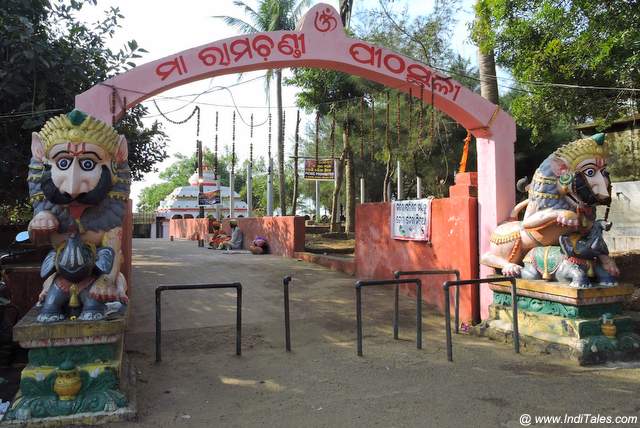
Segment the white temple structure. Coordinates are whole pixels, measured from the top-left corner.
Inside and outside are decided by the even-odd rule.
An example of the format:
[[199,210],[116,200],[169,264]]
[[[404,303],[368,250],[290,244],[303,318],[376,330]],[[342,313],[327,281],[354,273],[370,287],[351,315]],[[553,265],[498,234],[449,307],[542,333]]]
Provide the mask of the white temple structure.
[[[189,179],[189,185],[175,188],[160,204],[156,212],[156,220],[157,228],[167,229],[162,231],[158,230],[155,235],[159,237],[163,236],[168,237],[168,224],[170,219],[198,218],[199,212],[198,197],[199,193],[198,174],[196,171]],[[210,198],[204,206],[204,211],[205,217],[212,216],[217,219],[219,214],[223,219],[229,217],[230,209],[230,187],[220,185],[220,203],[215,203]],[[203,173],[203,194],[210,195],[218,190],[218,180],[216,180],[212,171],[205,170]],[[240,199],[240,195],[233,190],[233,215],[230,217],[241,217],[247,215],[247,206],[246,202]]]

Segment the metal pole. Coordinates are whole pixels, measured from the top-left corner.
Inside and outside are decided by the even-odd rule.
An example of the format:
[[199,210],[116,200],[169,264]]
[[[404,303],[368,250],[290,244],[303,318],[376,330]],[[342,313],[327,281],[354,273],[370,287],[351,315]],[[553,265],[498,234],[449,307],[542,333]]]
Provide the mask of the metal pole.
[[416,343],[417,349],[422,349],[422,285],[420,279],[416,284],[417,291],[416,298],[417,309],[416,310],[416,321],[417,325],[416,330]]
[[285,347],[287,352],[291,352],[290,326],[290,318],[289,295],[289,284],[291,280],[291,276],[287,276],[283,279],[284,291],[284,295],[285,329]]
[[315,180],[315,214],[316,217],[314,222],[319,223],[320,221],[321,214],[320,209],[321,211],[320,202],[320,182],[319,180]]
[[156,315],[156,349],[155,362],[161,362],[161,330],[162,332],[161,325],[161,290],[155,289]]
[[[455,306],[454,310],[455,322],[455,333],[459,335],[459,328],[460,322],[459,317],[459,313],[460,291],[460,287],[456,287],[455,290]],[[460,275],[458,271],[457,270],[455,274],[456,278],[456,282],[460,280]]]
[[216,214],[217,220],[221,222],[222,220],[222,209],[221,211],[222,205],[221,182],[220,177],[217,177],[217,186],[218,202],[216,205]]
[[446,282],[443,286],[444,291],[445,309],[445,331],[446,335],[447,357],[448,361],[452,362],[452,349],[451,326],[450,307],[450,303],[449,288]]
[[203,162],[202,143],[199,139],[197,142],[197,150],[198,172],[198,187],[199,191],[198,195],[199,211],[199,218],[205,218],[204,211],[204,206],[200,204],[200,199],[203,193]]
[[361,177],[360,180],[360,203],[365,203],[365,181],[364,177]]
[[[399,285],[396,284],[394,292],[394,304],[393,327],[393,331],[394,339],[398,340],[399,336]],[[394,279],[400,279],[400,275],[398,271],[394,271]]]
[[514,346],[515,353],[519,353],[519,339],[518,316],[517,294],[516,285],[516,278],[510,278],[511,285],[512,307],[513,325],[512,330]]
[[273,216],[273,177],[272,173],[273,169],[273,161],[270,157],[268,166],[267,189],[267,216]]
[[363,356],[362,347],[362,326],[361,303],[361,288],[358,286],[356,286],[356,306],[357,328],[357,356]]
[[234,198],[235,194],[234,189],[234,184],[235,179],[233,170],[231,170],[229,174],[229,217],[231,218],[235,218],[235,213]]
[[252,212],[253,208],[252,201],[252,184],[253,186],[252,179],[252,162],[249,162],[247,166],[247,217],[252,217]]
[[416,179],[417,181],[417,185],[416,183],[417,189],[417,193],[416,195],[417,199],[422,199],[422,181],[421,177],[417,177]]
[[241,332],[242,318],[241,314],[242,310],[242,288],[241,284],[238,284],[237,289],[237,299],[236,330],[236,355],[241,356]]
[[401,163],[398,159],[397,164],[397,196],[396,200],[401,200],[403,199],[402,190],[402,176]]
[[399,285],[395,285],[394,306],[393,330],[394,339],[398,340],[399,336]]

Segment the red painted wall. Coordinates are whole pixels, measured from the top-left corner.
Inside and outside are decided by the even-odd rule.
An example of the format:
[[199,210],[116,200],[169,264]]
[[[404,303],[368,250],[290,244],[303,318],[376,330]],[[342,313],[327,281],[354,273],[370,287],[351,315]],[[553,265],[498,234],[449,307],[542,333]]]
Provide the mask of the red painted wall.
[[[390,203],[368,203],[358,205],[356,209],[356,275],[361,279],[379,279],[392,278],[395,270],[459,269],[462,279],[478,278],[477,227],[477,198],[473,197],[475,185],[473,174],[456,177],[457,184],[451,188],[450,194],[455,196],[443,199],[435,199],[432,204],[432,242],[395,240],[390,238]],[[461,321],[479,321],[479,294],[477,286],[463,286],[460,291],[460,311]],[[445,275],[439,276],[421,277],[423,284],[423,300],[438,307],[442,312],[444,301],[441,284],[446,280],[454,278]],[[404,292],[414,294],[413,286],[404,286]],[[453,290],[451,303],[453,311]]]
[[[244,234],[243,249],[248,249],[249,244],[258,236],[264,236],[268,241],[271,254],[294,257],[296,252],[304,251],[305,233],[305,222],[304,217],[285,216],[281,217],[263,217],[241,218],[235,219]],[[208,219],[171,219],[170,224],[170,235],[177,239],[197,240],[199,236],[203,239],[208,239]],[[224,219],[222,227],[225,233],[230,234],[229,219]]]
[[207,238],[209,219],[170,219],[169,236],[179,239],[197,240],[198,238],[203,239]]
[[[269,245],[270,254],[285,256],[290,257],[295,257],[295,252],[304,251],[305,235],[305,221],[304,217],[295,216],[281,216],[277,217],[261,217],[241,218],[233,219],[238,222],[238,226],[243,232],[244,239],[242,248],[247,249],[250,243],[254,240],[256,236],[262,236],[266,238]],[[224,219],[222,227],[226,234],[230,234],[229,219]]]

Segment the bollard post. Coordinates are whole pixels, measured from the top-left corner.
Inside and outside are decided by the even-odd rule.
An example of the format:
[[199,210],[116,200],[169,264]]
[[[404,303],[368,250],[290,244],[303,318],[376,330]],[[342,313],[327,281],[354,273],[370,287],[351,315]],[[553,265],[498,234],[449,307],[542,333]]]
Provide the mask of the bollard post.
[[284,307],[285,329],[285,348],[287,352],[291,352],[290,326],[290,317],[289,294],[289,284],[291,280],[291,276],[287,276],[283,278],[284,294]]
[[161,362],[161,330],[162,332],[161,325],[161,291],[163,290],[157,288],[155,291],[156,318],[155,345],[156,345],[155,354],[155,359],[156,363]]

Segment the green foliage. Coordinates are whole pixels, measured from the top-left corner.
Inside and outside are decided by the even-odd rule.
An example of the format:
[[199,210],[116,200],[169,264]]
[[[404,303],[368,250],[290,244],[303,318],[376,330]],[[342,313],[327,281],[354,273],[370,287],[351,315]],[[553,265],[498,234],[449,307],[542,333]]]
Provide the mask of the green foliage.
[[[234,0],[234,5],[241,8],[249,21],[229,16],[215,16],[221,19],[228,25],[236,28],[244,33],[265,32],[284,30],[294,30],[302,15],[303,10],[311,4],[311,0],[258,0],[257,7],[253,8],[241,0]],[[277,150],[278,160],[277,164],[279,187],[278,194],[282,215],[286,215],[286,184],[284,150],[284,128],[281,120],[277,120],[278,127]],[[281,118],[283,114],[282,103],[282,69],[270,69],[266,72],[265,89],[268,98],[270,93],[270,86],[274,77],[276,81],[276,118]]]
[[604,125],[638,110],[632,93],[617,89],[605,90],[552,87],[545,83],[622,88],[636,88],[640,86],[640,12],[637,2],[623,0],[603,1],[583,0],[578,1],[550,0],[479,0],[476,9],[478,19],[473,29],[473,36],[483,49],[495,48],[497,63],[509,69],[519,82],[518,95],[511,103],[511,111],[518,123],[531,128],[531,137],[534,143],[542,141],[559,119],[575,124],[596,119]]
[[[106,41],[114,35],[123,17],[117,8],[110,8],[99,22],[89,25],[78,21],[74,14],[85,5],[95,6],[96,1],[2,0],[0,10],[0,97],[2,107],[0,111],[0,141],[3,151],[0,164],[0,216],[16,221],[28,216],[25,209],[28,197],[26,181],[30,150],[31,133],[39,130],[46,120],[55,115],[68,112],[74,108],[74,96],[132,66],[131,59],[138,58],[144,51],[133,40],[117,52],[106,48]],[[128,139],[134,177],[139,178],[142,173],[150,171],[164,152],[165,138],[157,123],[144,131],[139,120],[145,113],[143,109],[137,108],[127,114],[120,127]]]
[[[298,85],[297,104],[308,112],[318,110],[321,116],[319,135],[319,157],[329,157],[331,153],[331,124],[334,111],[336,116],[335,153],[338,157],[343,149],[342,136],[348,110],[350,143],[354,152],[355,178],[364,177],[367,201],[381,201],[386,161],[389,155],[403,163],[403,189],[405,194],[415,194],[415,176],[422,176],[425,194],[445,196],[459,161],[466,131],[444,115],[424,104],[422,126],[419,130],[419,102],[415,100],[411,103],[412,115],[411,133],[409,127],[409,97],[401,93],[400,106],[400,146],[397,135],[397,92],[390,91],[390,114],[389,133],[391,154],[385,148],[386,117],[386,90],[382,85],[340,72],[311,69],[295,69],[293,77],[286,80],[285,84]],[[412,19],[405,12],[393,13],[388,8],[390,2],[384,0],[379,7],[359,15],[359,24],[352,24],[355,36],[404,54],[431,65],[450,70],[452,75],[473,90],[477,90],[477,73],[467,62],[449,48],[458,3],[439,4],[432,13]],[[315,157],[315,126],[310,125],[300,143],[300,156]],[[314,182],[302,182],[300,188],[302,197],[314,199],[315,194]],[[321,184],[321,201],[323,206],[330,206],[330,184]],[[366,99],[364,124],[361,118],[359,96]],[[473,169],[475,154],[472,147],[468,169]],[[376,106],[373,130],[371,124],[371,106]],[[364,132],[364,157],[360,154],[361,137]]]
[[640,180],[640,133],[637,129],[624,132],[607,134],[607,139],[612,155],[612,161],[608,168],[613,181],[633,181]]
[[155,167],[156,164],[163,161],[167,157],[166,146],[168,139],[167,135],[162,131],[162,126],[159,122],[154,121],[150,128],[145,128],[141,119],[148,113],[148,109],[139,104],[132,109],[117,123],[115,128],[119,134],[123,134],[127,138],[128,146],[128,162],[131,169],[132,179],[137,181],[142,179],[144,174],[153,171],[158,171]]

